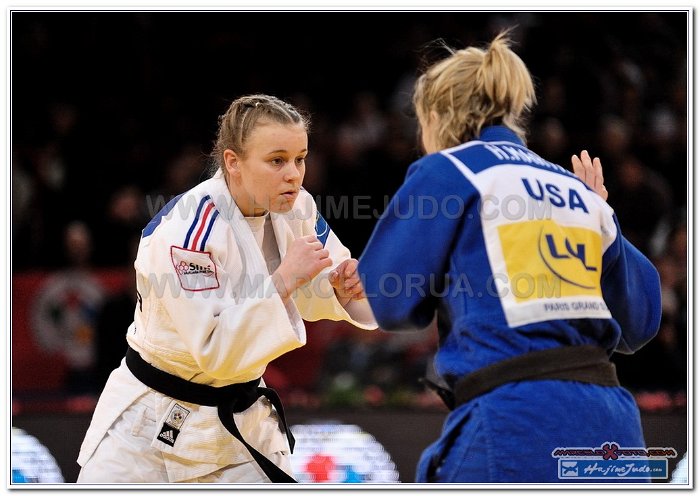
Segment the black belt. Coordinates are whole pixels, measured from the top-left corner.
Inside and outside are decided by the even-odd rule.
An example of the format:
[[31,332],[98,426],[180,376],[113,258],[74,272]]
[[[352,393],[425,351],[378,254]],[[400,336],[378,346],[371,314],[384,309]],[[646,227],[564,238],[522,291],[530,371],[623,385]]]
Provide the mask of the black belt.
[[548,380],[565,380],[609,386],[620,386],[617,376],[615,366],[609,359],[605,349],[592,345],[559,347],[531,352],[492,364],[467,375],[458,380],[452,391],[425,380],[429,387],[436,390],[450,410],[498,387],[507,383],[519,381]]
[[265,396],[270,401],[277,411],[287,436],[291,450],[293,451],[295,440],[287,425],[281,401],[274,389],[258,386],[260,378],[249,382],[220,387],[216,387],[190,382],[179,377],[172,375],[154,367],[142,359],[138,352],[129,347],[126,354],[126,364],[135,377],[149,387],[165,395],[181,401],[206,406],[216,406],[219,418],[226,429],[238,440],[243,444],[272,482],[287,483],[298,482],[290,476],[244,440],[234,421],[233,413],[242,412],[254,404],[261,396]]

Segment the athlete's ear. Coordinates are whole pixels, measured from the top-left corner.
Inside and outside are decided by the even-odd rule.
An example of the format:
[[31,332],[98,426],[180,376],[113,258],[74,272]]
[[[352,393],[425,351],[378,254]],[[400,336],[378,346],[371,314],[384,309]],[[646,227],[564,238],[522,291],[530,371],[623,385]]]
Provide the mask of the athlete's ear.
[[223,153],[224,164],[227,172],[233,177],[240,176],[240,169],[239,158],[237,154],[233,151],[227,148]]

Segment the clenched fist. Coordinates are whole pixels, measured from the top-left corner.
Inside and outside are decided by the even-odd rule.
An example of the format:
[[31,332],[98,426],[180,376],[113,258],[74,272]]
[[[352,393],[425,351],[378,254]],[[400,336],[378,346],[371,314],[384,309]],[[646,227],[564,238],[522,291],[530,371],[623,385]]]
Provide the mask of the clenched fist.
[[329,257],[329,253],[318,240],[314,234],[295,239],[289,246],[286,253],[277,270],[273,273],[272,277],[278,292],[283,299],[287,298],[297,289],[310,281],[325,268],[332,266],[332,261]]

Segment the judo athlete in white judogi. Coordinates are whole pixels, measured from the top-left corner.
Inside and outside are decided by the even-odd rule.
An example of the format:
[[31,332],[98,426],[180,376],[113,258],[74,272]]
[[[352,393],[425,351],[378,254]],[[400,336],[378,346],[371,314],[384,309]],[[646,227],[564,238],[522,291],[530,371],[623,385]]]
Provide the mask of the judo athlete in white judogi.
[[79,483],[132,483],[209,482],[232,483],[293,482],[289,457],[294,445],[278,397],[261,379],[269,362],[307,342],[303,320],[345,320],[364,330],[377,328],[357,273],[357,263],[318,213],[311,195],[301,188],[308,145],[307,121],[289,104],[267,95],[252,95],[235,100],[220,121],[218,139],[212,155],[219,167],[214,176],[169,202],[144,229],[135,263],[138,297],[134,320],[127,332],[128,352],[120,367],[112,373],[99,400],[79,455]]

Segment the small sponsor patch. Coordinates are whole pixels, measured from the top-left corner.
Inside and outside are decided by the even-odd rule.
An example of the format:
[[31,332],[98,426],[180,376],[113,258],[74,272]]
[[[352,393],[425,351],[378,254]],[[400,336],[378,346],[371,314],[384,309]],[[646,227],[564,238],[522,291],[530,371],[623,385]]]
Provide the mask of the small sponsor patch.
[[175,403],[171,408],[167,415],[165,420],[157,437],[161,441],[168,445],[173,446],[180,432],[180,429],[190,412],[187,408]]
[[176,403],[172,407],[165,421],[166,423],[175,428],[180,429],[186,418],[189,415],[190,411],[182,406]]
[[[599,233],[586,228],[561,225],[551,220],[545,219],[511,223],[499,226],[498,230],[508,273],[510,289],[516,303],[545,298],[576,297],[584,296],[601,298],[600,277],[601,279],[602,239]],[[579,317],[601,317],[596,314],[583,314]]]
[[160,441],[172,447],[174,444],[179,434],[180,430],[171,426],[166,423],[164,423],[161,428],[161,430],[157,437]]
[[194,251],[175,246],[171,246],[171,257],[174,268],[182,288],[191,291],[199,291],[215,289],[219,287],[217,270],[209,252]]

